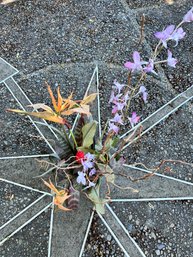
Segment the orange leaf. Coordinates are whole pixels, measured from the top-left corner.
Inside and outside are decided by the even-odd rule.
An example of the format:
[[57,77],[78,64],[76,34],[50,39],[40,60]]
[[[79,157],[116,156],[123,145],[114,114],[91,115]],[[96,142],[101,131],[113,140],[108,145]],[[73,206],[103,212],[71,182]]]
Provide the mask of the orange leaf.
[[71,211],[72,209],[67,208],[62,205],[58,204],[58,206],[57,204],[58,208],[64,211]]
[[48,85],[47,84],[48,90],[48,91],[50,95],[54,109],[57,113],[58,112],[58,108],[55,97],[54,96],[50,86]]
[[60,190],[60,191],[56,189],[56,188],[51,181],[50,179],[49,182],[49,183],[42,179],[45,185],[51,189],[56,195],[54,197],[54,204],[60,209],[65,211],[69,211],[72,210],[63,206],[64,202],[71,196],[69,195],[68,194],[68,193],[66,189]]
[[58,100],[58,110],[60,113],[62,105],[63,101],[63,99],[60,93],[60,87],[57,88]]
[[83,97],[85,98],[81,101],[80,105],[85,105],[89,103],[94,101],[97,95],[97,93],[93,93],[93,94],[88,95],[90,96]]
[[59,192],[56,188],[51,181],[50,179],[49,182],[49,183],[42,179],[45,185],[51,189],[54,193],[59,194]]
[[48,111],[40,112],[26,112],[21,110],[13,109],[8,109],[7,111],[15,112],[20,114],[23,115],[27,115],[32,116],[53,122],[61,124],[67,124],[67,123],[66,119],[62,118],[61,116],[57,116],[54,112],[52,113],[46,112]]
[[64,204],[65,200],[66,200],[71,196],[65,191],[67,190],[60,190],[59,192],[59,196],[57,193],[54,200],[54,204],[58,205],[59,204]]
[[81,107],[73,108],[68,110],[61,113],[63,115],[70,115],[74,113],[76,113],[90,115],[89,106],[87,105],[82,105]]
[[36,103],[38,104],[33,104],[28,106],[34,108],[34,110],[42,109],[50,113],[54,113],[52,109],[48,106],[44,104],[40,103]]

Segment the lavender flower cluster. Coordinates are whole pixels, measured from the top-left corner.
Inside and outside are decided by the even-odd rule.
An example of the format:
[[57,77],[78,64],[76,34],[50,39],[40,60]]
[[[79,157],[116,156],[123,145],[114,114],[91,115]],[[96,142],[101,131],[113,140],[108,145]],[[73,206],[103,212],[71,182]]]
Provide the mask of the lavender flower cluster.
[[[178,44],[179,40],[183,39],[186,34],[181,26],[184,23],[193,21],[193,6],[182,19],[178,26],[172,25],[167,26],[162,32],[157,32],[153,35],[160,40],[155,49],[153,56],[147,61],[141,60],[140,53],[136,51],[133,52],[133,62],[125,62],[124,67],[128,69],[131,73],[136,72],[142,72],[142,74],[151,73],[158,75],[154,69],[154,65],[161,63],[167,63],[171,67],[175,68],[177,63],[178,62],[176,58],[173,58],[172,53],[167,47],[167,42],[171,40],[176,42],[174,46],[175,48]],[[114,83],[113,90],[110,97],[109,103],[113,104],[112,114],[114,115],[114,118],[110,120],[109,125],[109,131],[113,131],[116,134],[118,134],[120,125],[124,125],[123,118],[123,111],[126,106],[129,99],[129,90],[125,90],[126,85],[118,83],[115,79]],[[167,51],[167,59],[160,61],[155,61],[158,54],[158,49],[161,45],[161,50],[166,47]],[[137,116],[136,112],[132,112],[132,116],[128,118],[132,127],[133,127],[140,121],[140,116]],[[144,85],[141,85],[137,94],[136,95],[142,94],[142,97],[145,103],[147,102],[147,97],[148,95],[147,90]]]

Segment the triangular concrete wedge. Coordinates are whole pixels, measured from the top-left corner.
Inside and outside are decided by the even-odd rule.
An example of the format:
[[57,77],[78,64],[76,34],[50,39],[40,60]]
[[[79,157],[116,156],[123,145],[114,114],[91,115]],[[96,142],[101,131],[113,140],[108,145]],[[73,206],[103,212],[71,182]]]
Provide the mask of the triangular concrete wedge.
[[112,211],[119,221],[119,223],[123,225],[125,231],[132,237],[142,250],[147,257],[154,256],[188,256],[188,257],[192,256],[193,234],[193,228],[192,221],[193,211],[192,207],[193,201],[188,200],[184,201],[166,201],[156,202],[152,201],[148,202],[134,202],[112,203],[110,206]]
[[[148,198],[152,198],[183,197],[193,197],[193,185],[188,185],[184,183],[177,181],[172,180],[164,177],[152,176],[148,178],[144,178],[145,173],[139,170],[132,169],[127,167],[116,172],[116,179],[115,181],[116,185],[121,186],[121,189],[114,186],[111,187],[111,199],[129,199]],[[143,179],[136,182],[131,181],[131,179]],[[125,177],[128,176],[128,178]]]
[[[17,114],[10,113],[5,110],[10,109],[21,109],[21,107],[14,98],[7,88],[3,84],[3,87],[0,92],[0,96],[3,100],[0,104],[0,124],[1,128],[0,133],[0,147],[1,157],[14,156],[38,155],[43,155],[48,153],[53,154],[52,150],[43,137],[36,129],[28,117],[21,116]],[[7,81],[7,85],[11,85]]]
[[0,83],[4,82],[7,79],[12,76],[13,76],[19,72],[19,71],[10,64],[7,61],[0,57]]
[[112,256],[129,257],[124,249],[122,249],[122,245],[120,244],[118,239],[112,235],[111,231],[109,231],[108,226],[105,225],[103,221],[103,216],[101,220],[97,213],[95,213],[93,219],[85,246],[83,253],[81,256],[87,257],[94,256]]
[[51,209],[47,208],[41,211],[37,217],[36,217],[30,222],[6,241],[3,244],[0,248],[1,248],[1,256],[9,257],[28,256],[35,256],[37,257],[48,256],[48,246],[49,232],[50,220],[49,222],[50,216],[50,210]]
[[162,174],[188,182],[193,182],[193,164],[192,133],[192,127],[193,125],[192,120],[193,116],[191,110],[191,106],[187,104],[182,107],[178,109],[179,110],[163,121],[162,121],[144,135],[143,134],[138,141],[133,143],[125,149],[124,155],[128,163],[132,164],[136,163],[140,163],[142,164],[137,166],[149,170],[160,167],[159,169],[153,169],[158,173]]

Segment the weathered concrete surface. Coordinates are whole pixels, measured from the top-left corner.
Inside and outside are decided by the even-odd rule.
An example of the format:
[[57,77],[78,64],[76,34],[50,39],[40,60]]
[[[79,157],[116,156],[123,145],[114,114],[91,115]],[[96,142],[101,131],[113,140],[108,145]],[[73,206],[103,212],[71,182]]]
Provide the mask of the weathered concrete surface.
[[55,212],[54,215],[54,226],[53,230],[52,249],[52,257],[72,257],[70,256],[78,257],[80,252],[81,246],[83,242],[85,233],[90,217],[92,209],[92,204],[84,197],[83,196],[80,202],[80,208],[76,211],[66,213],[59,211],[61,212]]
[[0,83],[8,77],[17,73],[18,72],[17,69],[16,69],[12,66],[7,63],[6,61],[1,58],[0,59]]

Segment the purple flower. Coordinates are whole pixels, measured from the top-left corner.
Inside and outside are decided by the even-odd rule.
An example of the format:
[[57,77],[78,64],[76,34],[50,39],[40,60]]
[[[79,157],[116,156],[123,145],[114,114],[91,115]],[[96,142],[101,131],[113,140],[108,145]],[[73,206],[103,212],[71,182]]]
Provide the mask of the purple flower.
[[169,49],[168,51],[168,55],[167,62],[168,65],[175,68],[176,62],[177,64],[177,59],[176,59],[172,57],[172,53]]
[[118,102],[121,95],[122,94],[115,95],[114,91],[112,91],[111,94],[110,98],[109,103],[114,103]]
[[167,40],[169,40],[171,36],[171,35],[173,32],[175,28],[175,26],[173,25],[169,25],[166,29],[161,32],[157,32],[154,34],[156,38],[160,39],[163,44],[164,47],[167,48]]
[[81,171],[78,171],[77,183],[80,184],[86,185],[86,182],[85,173]]
[[89,182],[89,186],[87,187],[94,187],[95,185],[95,183],[90,181]]
[[132,115],[131,119],[129,116],[129,120],[130,122],[132,127],[134,127],[134,125],[138,123],[140,119],[140,116],[137,116],[136,112],[133,112]]
[[114,81],[115,88],[118,90],[119,94],[123,88],[124,87],[126,86],[123,84],[121,84],[115,80]]
[[147,94],[148,96],[147,89],[144,87],[146,86],[141,86],[139,90],[139,93],[142,93],[142,97],[144,102],[146,103],[147,101]]
[[128,100],[129,100],[129,92],[127,92],[122,98],[124,105],[126,105]]
[[83,189],[85,190],[91,187],[94,187],[95,185],[95,183],[94,183],[90,181],[89,180],[89,185]]
[[92,168],[89,173],[89,176],[94,176],[92,175],[96,174],[96,169],[94,168]]
[[142,66],[140,65],[144,64],[144,62],[140,60],[140,56],[139,52],[135,51],[133,54],[133,58],[134,62],[133,63],[131,62],[126,62],[124,65],[125,67],[133,72],[136,70],[136,71],[140,71],[142,70]]
[[89,151],[86,155],[85,153],[85,157],[87,161],[93,161],[95,159],[95,155],[94,154],[90,154]]
[[118,112],[118,111],[122,111],[125,106],[125,103],[118,102],[117,101],[113,107],[112,112],[114,114]]
[[184,23],[185,22],[189,22],[193,21],[193,7],[192,7],[183,18]]
[[110,120],[113,122],[118,123],[122,125],[123,125],[122,116],[117,113],[116,113],[113,119]]
[[157,73],[153,70],[154,68],[154,61],[151,59],[149,59],[149,61],[146,67],[143,68],[144,71],[148,73],[152,72],[153,73],[157,75]]
[[171,39],[175,41],[176,41],[176,45],[175,46],[179,45],[178,44],[178,41],[181,39],[183,39],[186,33],[182,30],[184,29],[180,27],[181,28],[179,28],[171,35]]
[[119,127],[117,126],[113,123],[109,123],[109,131],[114,131],[115,134],[118,134],[119,131]]
[[86,160],[81,160],[81,161],[83,168],[83,169],[85,172],[89,170],[87,169],[93,168],[94,164],[92,161]]

